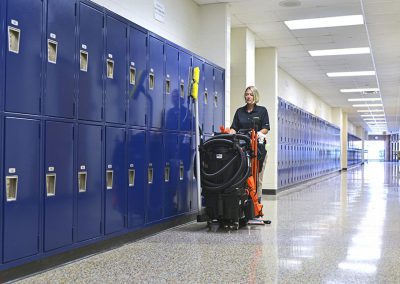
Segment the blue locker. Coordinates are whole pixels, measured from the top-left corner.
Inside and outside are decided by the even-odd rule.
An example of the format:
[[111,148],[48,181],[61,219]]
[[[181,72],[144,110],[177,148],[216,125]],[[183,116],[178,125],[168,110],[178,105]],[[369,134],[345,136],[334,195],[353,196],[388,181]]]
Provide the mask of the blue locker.
[[180,111],[179,107],[180,99],[179,78],[179,54],[177,49],[171,46],[166,44],[165,47],[165,55],[166,59],[165,64],[165,80],[164,84],[165,100],[165,129],[172,130],[178,130],[179,124],[179,119]]
[[147,224],[162,219],[163,207],[164,202],[163,197],[164,166],[162,161],[163,137],[162,133],[150,131],[148,134],[147,152],[148,158],[148,163],[146,168],[147,186],[147,199],[146,208]]
[[103,14],[99,11],[87,5],[80,3],[79,28],[79,63],[80,69],[79,73],[78,94],[78,119],[97,121],[102,121],[103,103],[103,82],[104,62],[103,57],[104,53],[103,34],[104,30],[103,25]]
[[126,119],[126,110],[127,66],[127,25],[121,21],[117,20],[110,16],[107,16],[106,48],[106,69],[105,112],[106,121],[116,123],[125,123]]
[[179,52],[179,84],[180,84],[179,88],[180,96],[180,117],[179,115],[180,130],[186,132],[192,130],[193,114],[193,107],[191,99],[188,95],[189,94],[190,78],[192,69],[191,68],[192,57],[188,54],[184,52]]
[[224,74],[223,70],[221,70],[216,68],[214,69],[215,85],[215,94],[213,100],[213,116],[214,114],[213,121],[213,132],[219,132],[220,130],[220,126],[225,126],[224,108],[225,104],[224,100],[225,98],[224,94],[225,86]]
[[4,141],[5,139],[4,152],[4,170],[5,188],[3,202],[3,261],[7,262],[39,253],[39,235],[40,174],[40,122],[36,120],[12,118],[9,117],[5,119]]
[[[4,193],[3,180],[3,169],[4,161],[5,160],[1,159],[0,166],[0,189],[1,187],[0,194],[0,245],[0,256],[4,255],[3,254],[2,252],[3,250],[3,230],[2,232],[3,226],[3,197]],[[3,157],[4,157],[3,147],[4,137],[3,126],[4,120],[3,115],[1,109],[0,111],[0,152]],[[2,263],[2,257],[0,257],[0,263]],[[0,16],[2,12],[0,9],[0,14]],[[0,8],[2,4],[0,2]],[[0,93],[1,95],[1,90]]]
[[34,114],[39,114],[40,110],[41,83],[42,73],[42,61],[41,57],[42,35],[43,5],[43,1],[13,0],[7,1],[7,28],[8,40],[6,56],[6,74],[5,111]]
[[106,159],[105,157],[106,164],[105,172],[106,176],[105,181],[105,233],[108,234],[122,230],[125,224],[126,192],[125,143],[125,128],[106,127]]
[[214,100],[214,94],[215,96],[214,87],[214,70],[213,66],[205,62],[204,67],[204,95],[203,99],[204,117],[204,133],[208,134],[212,134],[213,132],[213,122]]
[[193,168],[192,147],[192,140],[191,135],[187,134],[181,135],[179,137],[179,190],[178,195],[179,193],[178,202],[179,200],[178,209],[178,214],[184,213],[189,211],[191,199],[192,181],[194,166]]
[[76,213],[77,217],[77,241],[82,241],[100,236],[102,232],[101,226],[102,222],[102,178],[103,174],[102,161],[102,144],[103,138],[102,131],[102,127],[97,125],[92,125],[78,124],[77,151],[77,209]]
[[130,125],[139,126],[146,126],[146,113],[147,105],[150,101],[147,95],[147,61],[146,63],[147,55],[147,34],[144,32],[135,28],[130,28],[130,45],[129,52],[130,50],[129,89],[128,99],[129,105],[129,112],[128,121]]
[[73,171],[73,124],[69,123],[46,121],[45,149],[45,165],[44,194],[44,250],[47,251],[71,244],[73,240],[73,182],[74,178]]
[[[191,141],[190,161],[191,175],[189,178],[189,182],[191,186],[190,191],[191,189],[190,195],[189,210],[192,211],[197,211],[198,209],[198,197],[197,180],[193,177],[195,177],[194,168],[194,163],[196,163],[195,159],[196,151],[195,135],[193,133]],[[204,136],[204,141],[205,141],[209,138],[205,136]]]
[[183,176],[180,176],[180,165],[179,146],[178,135],[174,133],[165,133],[164,138],[164,179],[164,217],[170,217],[176,215],[178,211],[178,207],[179,197],[178,193],[179,179]]
[[150,44],[149,53],[149,71],[148,92],[149,96],[148,105],[148,112],[147,112],[149,121],[148,126],[151,128],[156,128],[161,129],[163,126],[164,108],[163,110],[164,102],[164,93],[163,89],[164,83],[164,50],[163,42],[151,36],[150,35],[149,46]]
[[[3,107],[4,99],[4,73],[5,65],[4,60],[5,44],[0,44],[0,115],[4,109]],[[5,7],[6,1],[1,1],[0,4],[0,37],[3,41],[5,38]],[[0,236],[0,240],[1,242],[1,238]],[[1,250],[0,248],[0,252],[1,254]],[[1,198],[1,193],[0,196]]]
[[[193,57],[193,68],[198,67],[200,68],[200,75],[198,93],[198,101],[197,99],[198,105],[198,115],[199,115],[198,119],[199,123],[199,127],[203,130],[204,130],[204,62],[200,59],[196,57]],[[193,120],[193,128],[195,127],[195,123]],[[192,115],[195,116],[195,115],[196,114]]]
[[75,36],[75,1],[55,0],[48,0],[47,5],[47,32],[46,39],[47,49],[46,56],[47,60],[44,101],[44,111],[45,115],[70,118],[74,116],[74,91],[75,85],[74,78]]
[[146,140],[146,134],[144,130],[129,129],[128,132],[127,148],[128,180],[128,193],[127,197],[128,203],[128,226],[129,228],[142,226],[145,222],[145,207],[146,201],[145,197],[146,189],[145,179],[146,169],[146,158],[145,154]]

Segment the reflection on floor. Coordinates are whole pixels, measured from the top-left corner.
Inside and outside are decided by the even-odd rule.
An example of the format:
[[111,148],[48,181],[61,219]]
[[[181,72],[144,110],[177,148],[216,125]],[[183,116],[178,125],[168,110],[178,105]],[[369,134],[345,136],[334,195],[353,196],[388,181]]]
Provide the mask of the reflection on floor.
[[116,249],[77,261],[26,279],[21,282],[32,283],[54,282],[61,283],[136,283],[140,282],[153,283],[178,282],[185,283],[395,283],[400,282],[400,203],[399,188],[400,180],[399,163],[370,163],[312,185],[301,185],[294,191],[280,195],[276,200],[264,200],[267,217],[272,220],[272,224],[265,226],[250,226],[237,231],[228,232],[221,230],[214,233],[208,230],[204,224],[191,223]]

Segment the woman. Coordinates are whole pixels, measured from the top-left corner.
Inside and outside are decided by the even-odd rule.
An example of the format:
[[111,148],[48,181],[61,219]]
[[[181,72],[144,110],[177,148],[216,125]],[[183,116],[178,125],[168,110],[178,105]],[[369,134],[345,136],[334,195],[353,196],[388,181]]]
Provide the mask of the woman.
[[[245,106],[241,107],[236,110],[230,130],[231,135],[235,133],[241,129],[249,129],[255,127],[258,132],[259,142],[264,146],[260,149],[263,149],[265,153],[265,136],[270,129],[268,112],[266,108],[262,106],[256,105],[259,101],[259,93],[255,86],[250,86],[245,89],[244,97],[246,104]],[[261,199],[262,191],[262,181],[266,162],[266,158],[260,161],[260,170],[259,177],[257,185],[257,194]]]

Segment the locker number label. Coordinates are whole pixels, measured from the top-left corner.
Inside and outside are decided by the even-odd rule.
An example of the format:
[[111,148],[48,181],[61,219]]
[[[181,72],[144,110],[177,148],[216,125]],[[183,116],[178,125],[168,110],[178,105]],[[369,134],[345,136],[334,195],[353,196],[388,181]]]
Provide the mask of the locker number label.
[[223,157],[223,155],[221,154],[216,154],[216,159],[222,159]]
[[134,168],[134,164],[130,164],[130,168]]
[[11,24],[16,26],[20,25],[19,24],[17,20],[11,20]]
[[108,54],[108,57],[112,59],[113,57],[113,55],[112,54]]
[[54,172],[55,170],[55,168],[53,167],[49,167],[48,170],[50,172]]
[[16,172],[16,168],[9,168],[9,173],[11,174],[15,174]]
[[135,66],[135,63],[133,62],[129,63],[132,65],[130,66]]
[[112,165],[108,165],[107,167],[108,169],[112,169]]
[[87,48],[88,47],[84,44],[82,44],[82,49],[86,50]]
[[81,170],[85,170],[86,169],[85,165],[81,165],[80,168]]
[[50,33],[50,38],[55,39],[56,39],[56,34],[52,33]]

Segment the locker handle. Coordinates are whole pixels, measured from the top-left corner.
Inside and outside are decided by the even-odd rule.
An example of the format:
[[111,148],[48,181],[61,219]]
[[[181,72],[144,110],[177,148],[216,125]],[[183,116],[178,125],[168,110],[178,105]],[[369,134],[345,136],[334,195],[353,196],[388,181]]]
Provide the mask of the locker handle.
[[153,184],[153,169],[154,168],[150,167],[148,169],[148,184]]
[[14,201],[18,200],[17,199],[18,181],[18,176],[16,175],[12,176],[7,176],[6,179],[6,198],[7,202]]
[[87,188],[87,173],[86,171],[84,172],[79,172],[78,175],[78,185],[79,191],[80,193],[85,192],[86,192]]
[[170,94],[171,92],[171,86],[170,82],[171,83],[170,79],[166,79],[166,81],[165,90],[166,94]]
[[179,174],[180,172],[179,179],[182,181],[184,178],[184,165],[182,161],[180,163]]
[[57,49],[58,43],[56,41],[48,39],[48,62],[51,63],[56,64],[57,60]]
[[19,53],[20,45],[20,36],[21,32],[20,29],[13,27],[9,26],[8,29],[9,47],[9,52],[12,52],[17,54]]
[[106,174],[106,178],[107,190],[111,190],[113,187],[113,170],[107,170]]
[[149,73],[149,89],[152,90],[154,89],[155,81],[155,77],[154,73]]
[[185,97],[184,90],[184,83],[181,83],[180,86],[180,97],[183,98]]
[[165,182],[169,182],[170,180],[170,167],[168,164],[166,167],[165,165],[164,172],[164,180]]
[[134,187],[135,183],[135,169],[129,169],[128,171],[129,183],[129,187]]
[[136,68],[131,66],[130,69],[130,74],[129,79],[130,77],[130,83],[131,85],[135,85],[136,81]]
[[208,94],[207,90],[204,94],[204,104],[207,104],[208,102]]
[[114,60],[110,59],[107,59],[107,78],[111,79],[115,78],[113,77],[114,73]]
[[88,52],[83,50],[80,50],[80,70],[84,72],[87,72],[88,70]]
[[54,173],[50,174],[46,174],[46,189],[47,197],[54,196],[56,195],[56,174]]
[[217,92],[214,96],[214,107],[217,108],[218,108],[218,99]]

